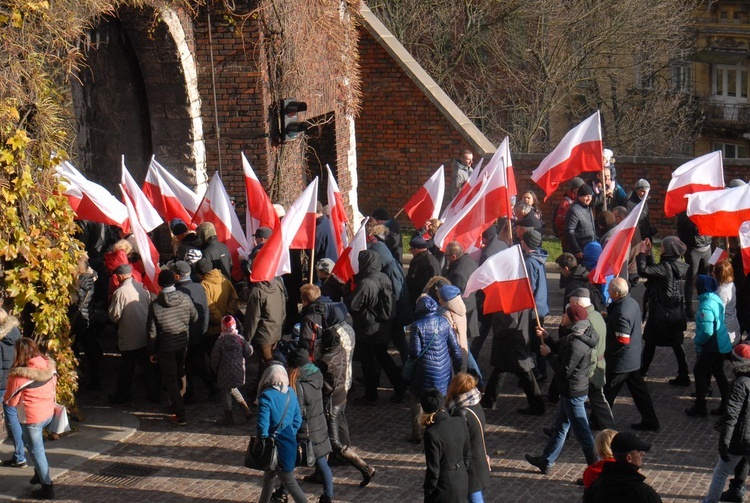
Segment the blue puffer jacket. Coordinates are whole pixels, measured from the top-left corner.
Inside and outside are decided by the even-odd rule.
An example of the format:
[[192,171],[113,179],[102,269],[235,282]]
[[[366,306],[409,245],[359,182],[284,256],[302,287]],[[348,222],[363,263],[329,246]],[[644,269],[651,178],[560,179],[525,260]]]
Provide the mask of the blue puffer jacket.
[[719,296],[712,292],[707,292],[698,296],[699,305],[695,315],[696,331],[694,342],[697,352],[717,352],[723,354],[731,353],[732,345],[724,320],[724,306]]
[[453,366],[459,368],[461,364],[461,352],[454,332],[448,321],[438,313],[438,303],[432,298],[424,294],[417,301],[415,313],[417,320],[411,325],[410,340],[410,357],[415,358],[420,355],[425,347],[429,346],[417,362],[413,380],[410,385],[410,392],[419,397],[424,389],[437,388],[445,395],[451,378]]
[[525,262],[529,277],[530,282],[534,295],[539,317],[547,316],[550,311],[548,305],[548,291],[545,267],[545,263],[548,255],[548,251],[541,249],[537,249],[530,252],[525,258]]

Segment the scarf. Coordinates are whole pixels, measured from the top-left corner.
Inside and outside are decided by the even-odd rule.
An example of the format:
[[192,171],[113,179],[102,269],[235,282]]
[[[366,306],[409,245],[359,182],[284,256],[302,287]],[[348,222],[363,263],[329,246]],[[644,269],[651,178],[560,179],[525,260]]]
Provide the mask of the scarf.
[[470,407],[479,403],[481,399],[481,392],[476,388],[456,396],[449,401],[447,405],[448,412],[451,414],[457,409]]
[[286,393],[289,383],[288,375],[284,366],[277,362],[274,362],[264,371],[259,382],[258,390],[262,391],[268,387],[272,387],[283,393]]

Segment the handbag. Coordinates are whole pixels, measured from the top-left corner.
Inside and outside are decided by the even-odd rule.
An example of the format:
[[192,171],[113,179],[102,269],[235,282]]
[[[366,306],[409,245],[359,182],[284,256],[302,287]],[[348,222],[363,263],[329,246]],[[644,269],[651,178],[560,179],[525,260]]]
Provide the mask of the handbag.
[[270,437],[263,437],[256,435],[251,436],[246,452],[244,462],[245,467],[262,471],[275,471],[278,467],[278,452],[275,439],[276,435],[276,430],[280,427],[287,412],[291,395],[287,391],[287,402],[283,413],[279,421],[274,429],[274,434]]
[[49,425],[48,428],[50,432],[59,435],[71,431],[67,410],[65,406],[55,402],[55,406],[52,420]]
[[[305,418],[305,438],[298,439],[297,456],[295,466],[300,467],[310,467],[315,465],[316,461],[314,450],[314,444],[309,434],[309,430],[307,421]],[[305,404],[303,388],[300,386],[300,395],[302,398],[302,403]],[[306,408],[305,406],[304,415],[306,419]]]
[[418,361],[425,353],[428,350],[437,334],[435,333],[432,337],[428,343],[422,350],[416,358],[409,356],[403,365],[402,370],[402,377],[405,381],[410,382],[413,378],[416,370],[416,366]]

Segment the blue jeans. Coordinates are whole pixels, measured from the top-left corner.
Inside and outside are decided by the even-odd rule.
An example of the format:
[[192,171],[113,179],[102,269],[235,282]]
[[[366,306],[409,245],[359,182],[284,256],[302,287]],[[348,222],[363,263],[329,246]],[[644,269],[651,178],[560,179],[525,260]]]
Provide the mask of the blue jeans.
[[581,446],[588,465],[598,460],[594,447],[594,439],[590,430],[584,405],[587,396],[568,398],[561,396],[552,426],[553,431],[542,455],[550,467],[559,456],[563,448],[568,430],[572,428],[574,434]]
[[29,456],[35,471],[39,476],[40,481],[42,485],[51,485],[50,469],[48,463],[45,452],[43,440],[43,430],[49,425],[52,420],[53,416],[41,422],[33,424],[23,424],[23,438],[29,452]]
[[742,460],[743,456],[739,455],[729,454],[730,461],[726,462],[720,458],[719,459],[713,473],[713,477],[707,495],[702,501],[705,503],[709,503],[718,502],[721,495],[724,489],[727,478],[734,473],[734,469],[738,463]]
[[333,478],[331,470],[327,462],[327,458],[324,456],[316,459],[316,467],[320,472],[323,478],[324,495],[330,497],[328,498],[333,498],[334,494],[333,485]]
[[484,503],[482,491],[477,491],[475,492],[470,494],[468,499],[468,503]]
[[24,448],[24,443],[22,435],[22,428],[20,422],[18,421],[17,410],[16,408],[3,403],[3,407],[6,429],[9,437],[13,440],[14,446],[14,452],[13,461],[18,462],[22,462],[26,460]]
[[473,354],[469,351],[467,362],[467,371],[473,371],[476,375],[478,379],[478,387],[483,390],[484,386],[484,383],[481,371],[477,362]]

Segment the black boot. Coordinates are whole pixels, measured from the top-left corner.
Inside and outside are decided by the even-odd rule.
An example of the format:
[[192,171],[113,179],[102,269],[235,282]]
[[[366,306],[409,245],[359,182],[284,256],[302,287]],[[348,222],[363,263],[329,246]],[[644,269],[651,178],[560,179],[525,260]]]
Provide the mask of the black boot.
[[52,484],[46,485],[42,484],[40,488],[32,491],[31,496],[34,499],[52,500],[55,496],[54,493],[54,489]]
[[34,485],[39,484],[41,483],[39,475],[36,470],[35,468],[34,470],[34,475],[29,481],[30,484]]
[[375,469],[369,466],[358,456],[356,452],[349,447],[347,447],[341,451],[342,457],[348,461],[352,466],[356,468],[362,473],[363,479],[359,487],[364,487],[368,485],[375,473]]

